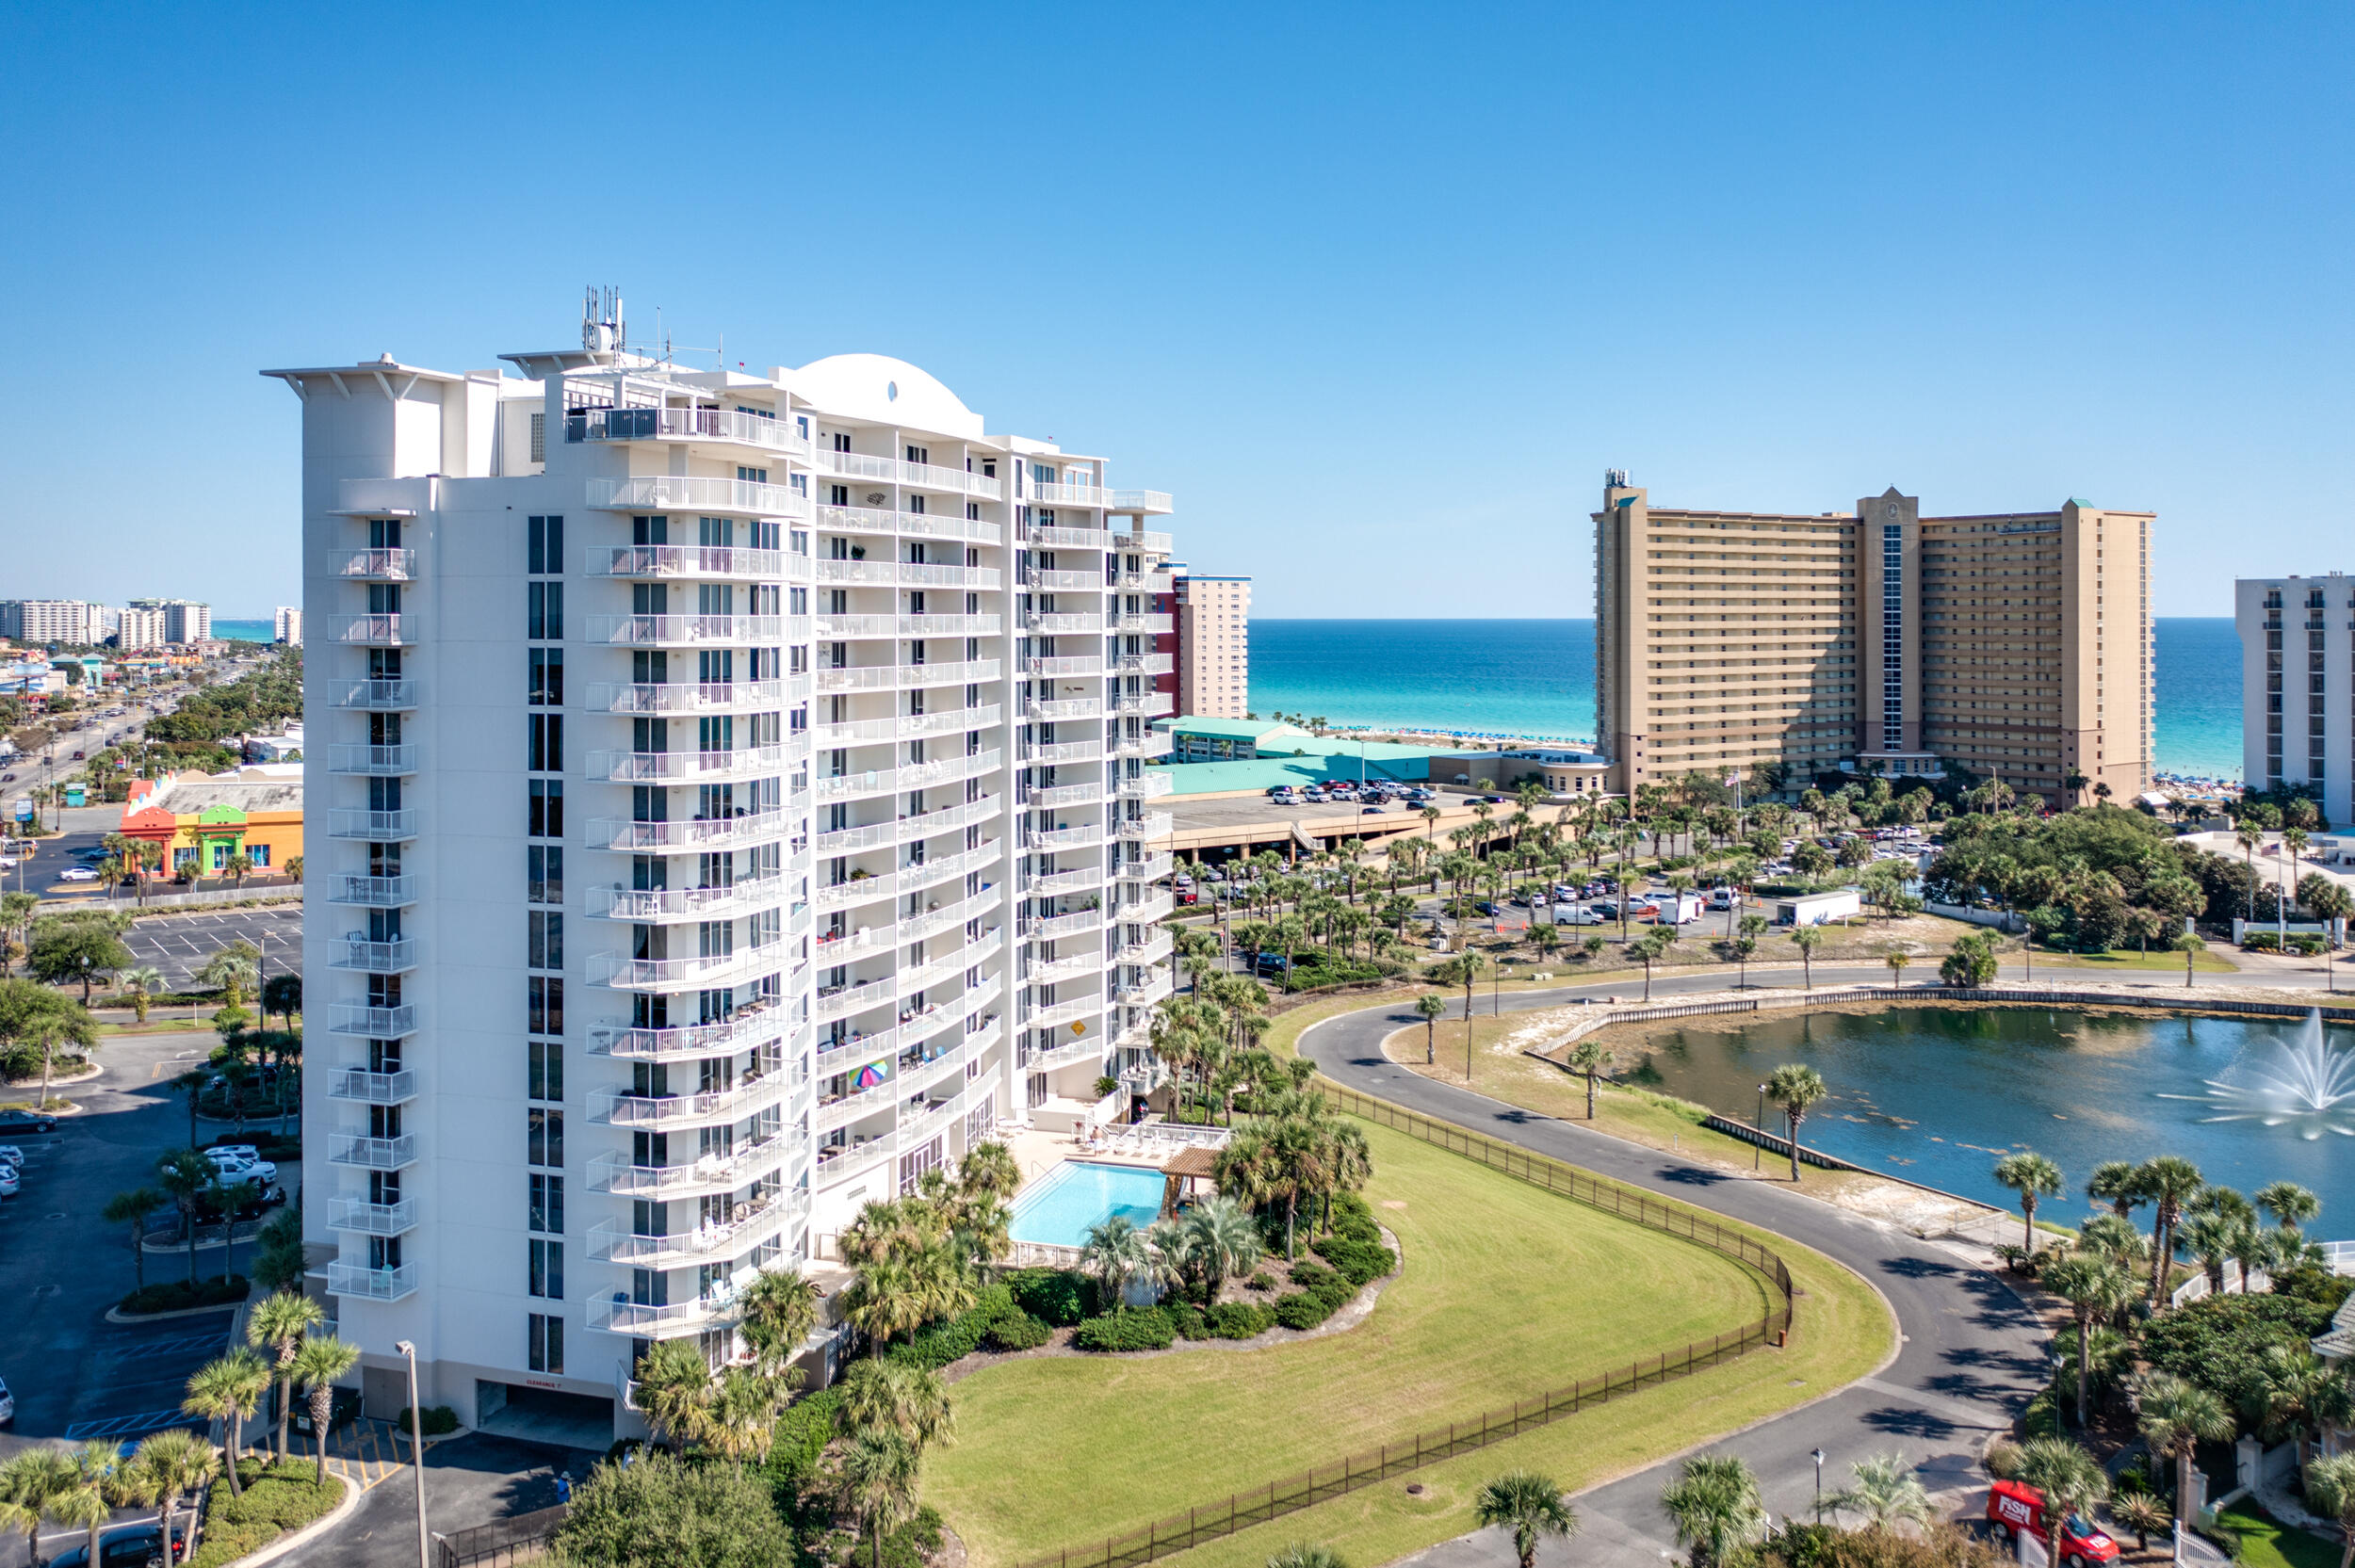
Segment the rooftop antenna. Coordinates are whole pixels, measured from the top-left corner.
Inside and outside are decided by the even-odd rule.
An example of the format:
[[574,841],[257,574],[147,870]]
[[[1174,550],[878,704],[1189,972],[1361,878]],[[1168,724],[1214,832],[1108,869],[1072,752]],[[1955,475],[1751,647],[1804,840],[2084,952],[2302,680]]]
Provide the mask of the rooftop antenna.
[[621,350],[626,344],[626,335],[622,299],[618,287],[591,285],[586,288],[582,327],[583,348],[590,350]]

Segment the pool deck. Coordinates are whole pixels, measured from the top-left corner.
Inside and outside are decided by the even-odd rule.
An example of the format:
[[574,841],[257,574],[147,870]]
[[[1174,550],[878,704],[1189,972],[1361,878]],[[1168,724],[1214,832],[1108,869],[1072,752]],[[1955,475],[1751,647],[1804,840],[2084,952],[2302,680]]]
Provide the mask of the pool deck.
[[1027,1186],[1035,1178],[1045,1175],[1060,1163],[1075,1159],[1158,1170],[1170,1155],[1165,1151],[1147,1158],[1133,1153],[1092,1148],[1068,1133],[1035,1130],[1015,1133],[1004,1138]]

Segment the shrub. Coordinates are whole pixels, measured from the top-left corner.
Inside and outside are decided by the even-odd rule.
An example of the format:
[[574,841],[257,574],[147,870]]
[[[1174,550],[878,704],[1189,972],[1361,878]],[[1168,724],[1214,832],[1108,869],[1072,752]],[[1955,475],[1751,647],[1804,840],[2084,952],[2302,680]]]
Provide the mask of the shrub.
[[991,1326],[987,1338],[988,1348],[1001,1351],[1018,1351],[1039,1348],[1047,1343],[1054,1332],[1047,1323],[1017,1308],[999,1318]]
[[250,1284],[243,1275],[210,1276],[192,1285],[184,1280],[152,1284],[122,1297],[118,1309],[125,1314],[150,1314],[242,1302],[250,1292]]
[[884,1568],[928,1568],[939,1554],[943,1541],[943,1522],[935,1508],[926,1505],[919,1508],[915,1517],[885,1539],[882,1556]]
[[1019,1309],[1051,1327],[1075,1327],[1088,1316],[1096,1293],[1092,1282],[1074,1270],[1032,1268],[1011,1270],[1001,1278]]
[[2262,1293],[2209,1296],[2152,1319],[2144,1329],[2144,1356],[2153,1365],[2217,1392],[2233,1408],[2263,1408],[2262,1400],[2246,1398],[2261,1389],[2262,1357],[2268,1346],[2283,1345],[2303,1355],[2331,1319],[2331,1310],[2317,1302],[2288,1296]]
[[793,1539],[762,1481],[718,1464],[690,1466],[667,1454],[650,1451],[626,1468],[600,1463],[575,1492],[569,1513],[555,1537],[557,1558],[573,1568],[634,1568],[641,1563],[692,1563],[701,1568],[748,1568],[793,1560]]
[[[429,1437],[446,1435],[458,1430],[459,1422],[453,1410],[447,1406],[434,1406],[426,1408],[423,1419],[425,1435]],[[398,1431],[405,1434],[411,1431],[412,1409],[404,1406],[398,1414],[396,1423]]]
[[1161,1309],[1168,1318],[1178,1337],[1197,1340],[1210,1337],[1203,1310],[1194,1303],[1180,1301],[1173,1301],[1163,1305]]
[[1083,1350],[1110,1352],[1169,1349],[1177,1336],[1170,1319],[1161,1309],[1123,1309],[1082,1322],[1074,1337],[1073,1344]]
[[2279,933],[2268,931],[2249,931],[2246,935],[2243,945],[2245,950],[2255,952],[2275,952],[2281,949]]
[[1307,1330],[1319,1326],[1331,1317],[1336,1308],[1318,1296],[1305,1291],[1299,1291],[1279,1298],[1273,1309],[1275,1320],[1282,1326],[1296,1330]]
[[883,1358],[936,1370],[977,1351],[998,1320],[1019,1310],[1007,1285],[995,1283],[980,1290],[976,1306],[963,1315],[918,1333],[908,1343],[888,1350]]
[[2032,1398],[2022,1414],[2022,1431],[2027,1438],[2058,1437],[2063,1434],[2055,1387],[2048,1385]]
[[1273,1307],[1249,1302],[1226,1302],[1214,1305],[1204,1312],[1205,1327],[1210,1337],[1227,1339],[1245,1339],[1253,1337],[1275,1324],[1276,1317]]
[[1255,1270],[1243,1283],[1246,1289],[1262,1292],[1273,1291],[1275,1287],[1275,1280],[1263,1269]]
[[792,1495],[816,1479],[822,1455],[836,1434],[840,1393],[838,1387],[831,1387],[805,1396],[788,1406],[774,1424],[767,1471],[771,1484],[781,1495]]
[[251,1555],[284,1534],[301,1528],[333,1510],[343,1498],[343,1484],[331,1474],[323,1485],[315,1482],[312,1464],[297,1461],[280,1468],[259,1460],[241,1461],[238,1475],[245,1491],[233,1497],[225,1486],[215,1486],[208,1495],[201,1543],[185,1568],[219,1568]]
[[1396,1260],[1389,1249],[1378,1242],[1369,1242],[1337,1236],[1319,1239],[1313,1249],[1327,1260],[1353,1287],[1359,1288],[1389,1272]]
[[1310,1264],[1302,1263],[1294,1266],[1291,1271],[1292,1281],[1297,1289],[1314,1298],[1324,1305],[1324,1316],[1329,1316],[1350,1301],[1356,1293],[1358,1286],[1343,1274]]

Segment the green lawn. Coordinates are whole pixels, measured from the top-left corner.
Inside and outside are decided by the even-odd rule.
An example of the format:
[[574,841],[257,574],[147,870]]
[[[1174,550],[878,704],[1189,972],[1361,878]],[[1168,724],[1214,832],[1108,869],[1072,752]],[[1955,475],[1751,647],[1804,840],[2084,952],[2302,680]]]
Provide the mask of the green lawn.
[[2248,1568],[2338,1568],[2342,1554],[2338,1547],[2305,1531],[2282,1525],[2256,1506],[2244,1503],[2219,1511],[2218,1522],[2240,1536],[2242,1546],[2236,1560]]
[[[2039,967],[2152,971],[2181,976],[2184,968],[2183,953],[2170,951],[2154,951],[2145,954],[2133,950],[2119,950],[2094,954],[2072,954],[2038,949],[2033,962]],[[2237,973],[2237,966],[2212,949],[2194,953],[2195,973]],[[2018,960],[2016,952],[2005,955],[2005,978],[2008,979]]]
[[[1406,1266],[1368,1320],[1353,1332],[1253,1352],[1195,1351],[1149,1359],[1048,1358],[997,1366],[956,1384],[959,1440],[928,1459],[924,1491],[986,1568],[1109,1534],[1551,1387],[1758,1318],[1769,1294],[1758,1277],[1719,1255],[1604,1216],[1379,1127],[1369,1127],[1377,1173],[1366,1195],[1403,1245]],[[1291,1539],[1331,1541],[1349,1561],[1377,1561],[1469,1528],[1470,1492],[1484,1479],[1519,1463],[1546,1464],[1573,1485],[1676,1449],[1836,1386],[1876,1366],[1891,1342],[1889,1317],[1868,1286],[1819,1257],[1775,1240],[1807,1290],[1793,1348],[1762,1352],[1584,1414],[1417,1476],[1434,1493],[1409,1500],[1398,1480],[1201,1548],[1191,1557],[1258,1564]]]

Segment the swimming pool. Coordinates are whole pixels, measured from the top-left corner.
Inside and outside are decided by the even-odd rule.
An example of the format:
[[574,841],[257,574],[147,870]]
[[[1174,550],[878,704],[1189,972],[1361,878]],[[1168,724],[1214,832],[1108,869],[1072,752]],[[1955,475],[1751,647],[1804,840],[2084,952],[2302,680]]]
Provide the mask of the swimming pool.
[[1017,1193],[1009,1231],[1015,1240],[1071,1247],[1083,1246],[1089,1228],[1118,1213],[1141,1228],[1151,1224],[1159,1214],[1164,1188],[1163,1174],[1153,1169],[1071,1160],[1064,1162]]

